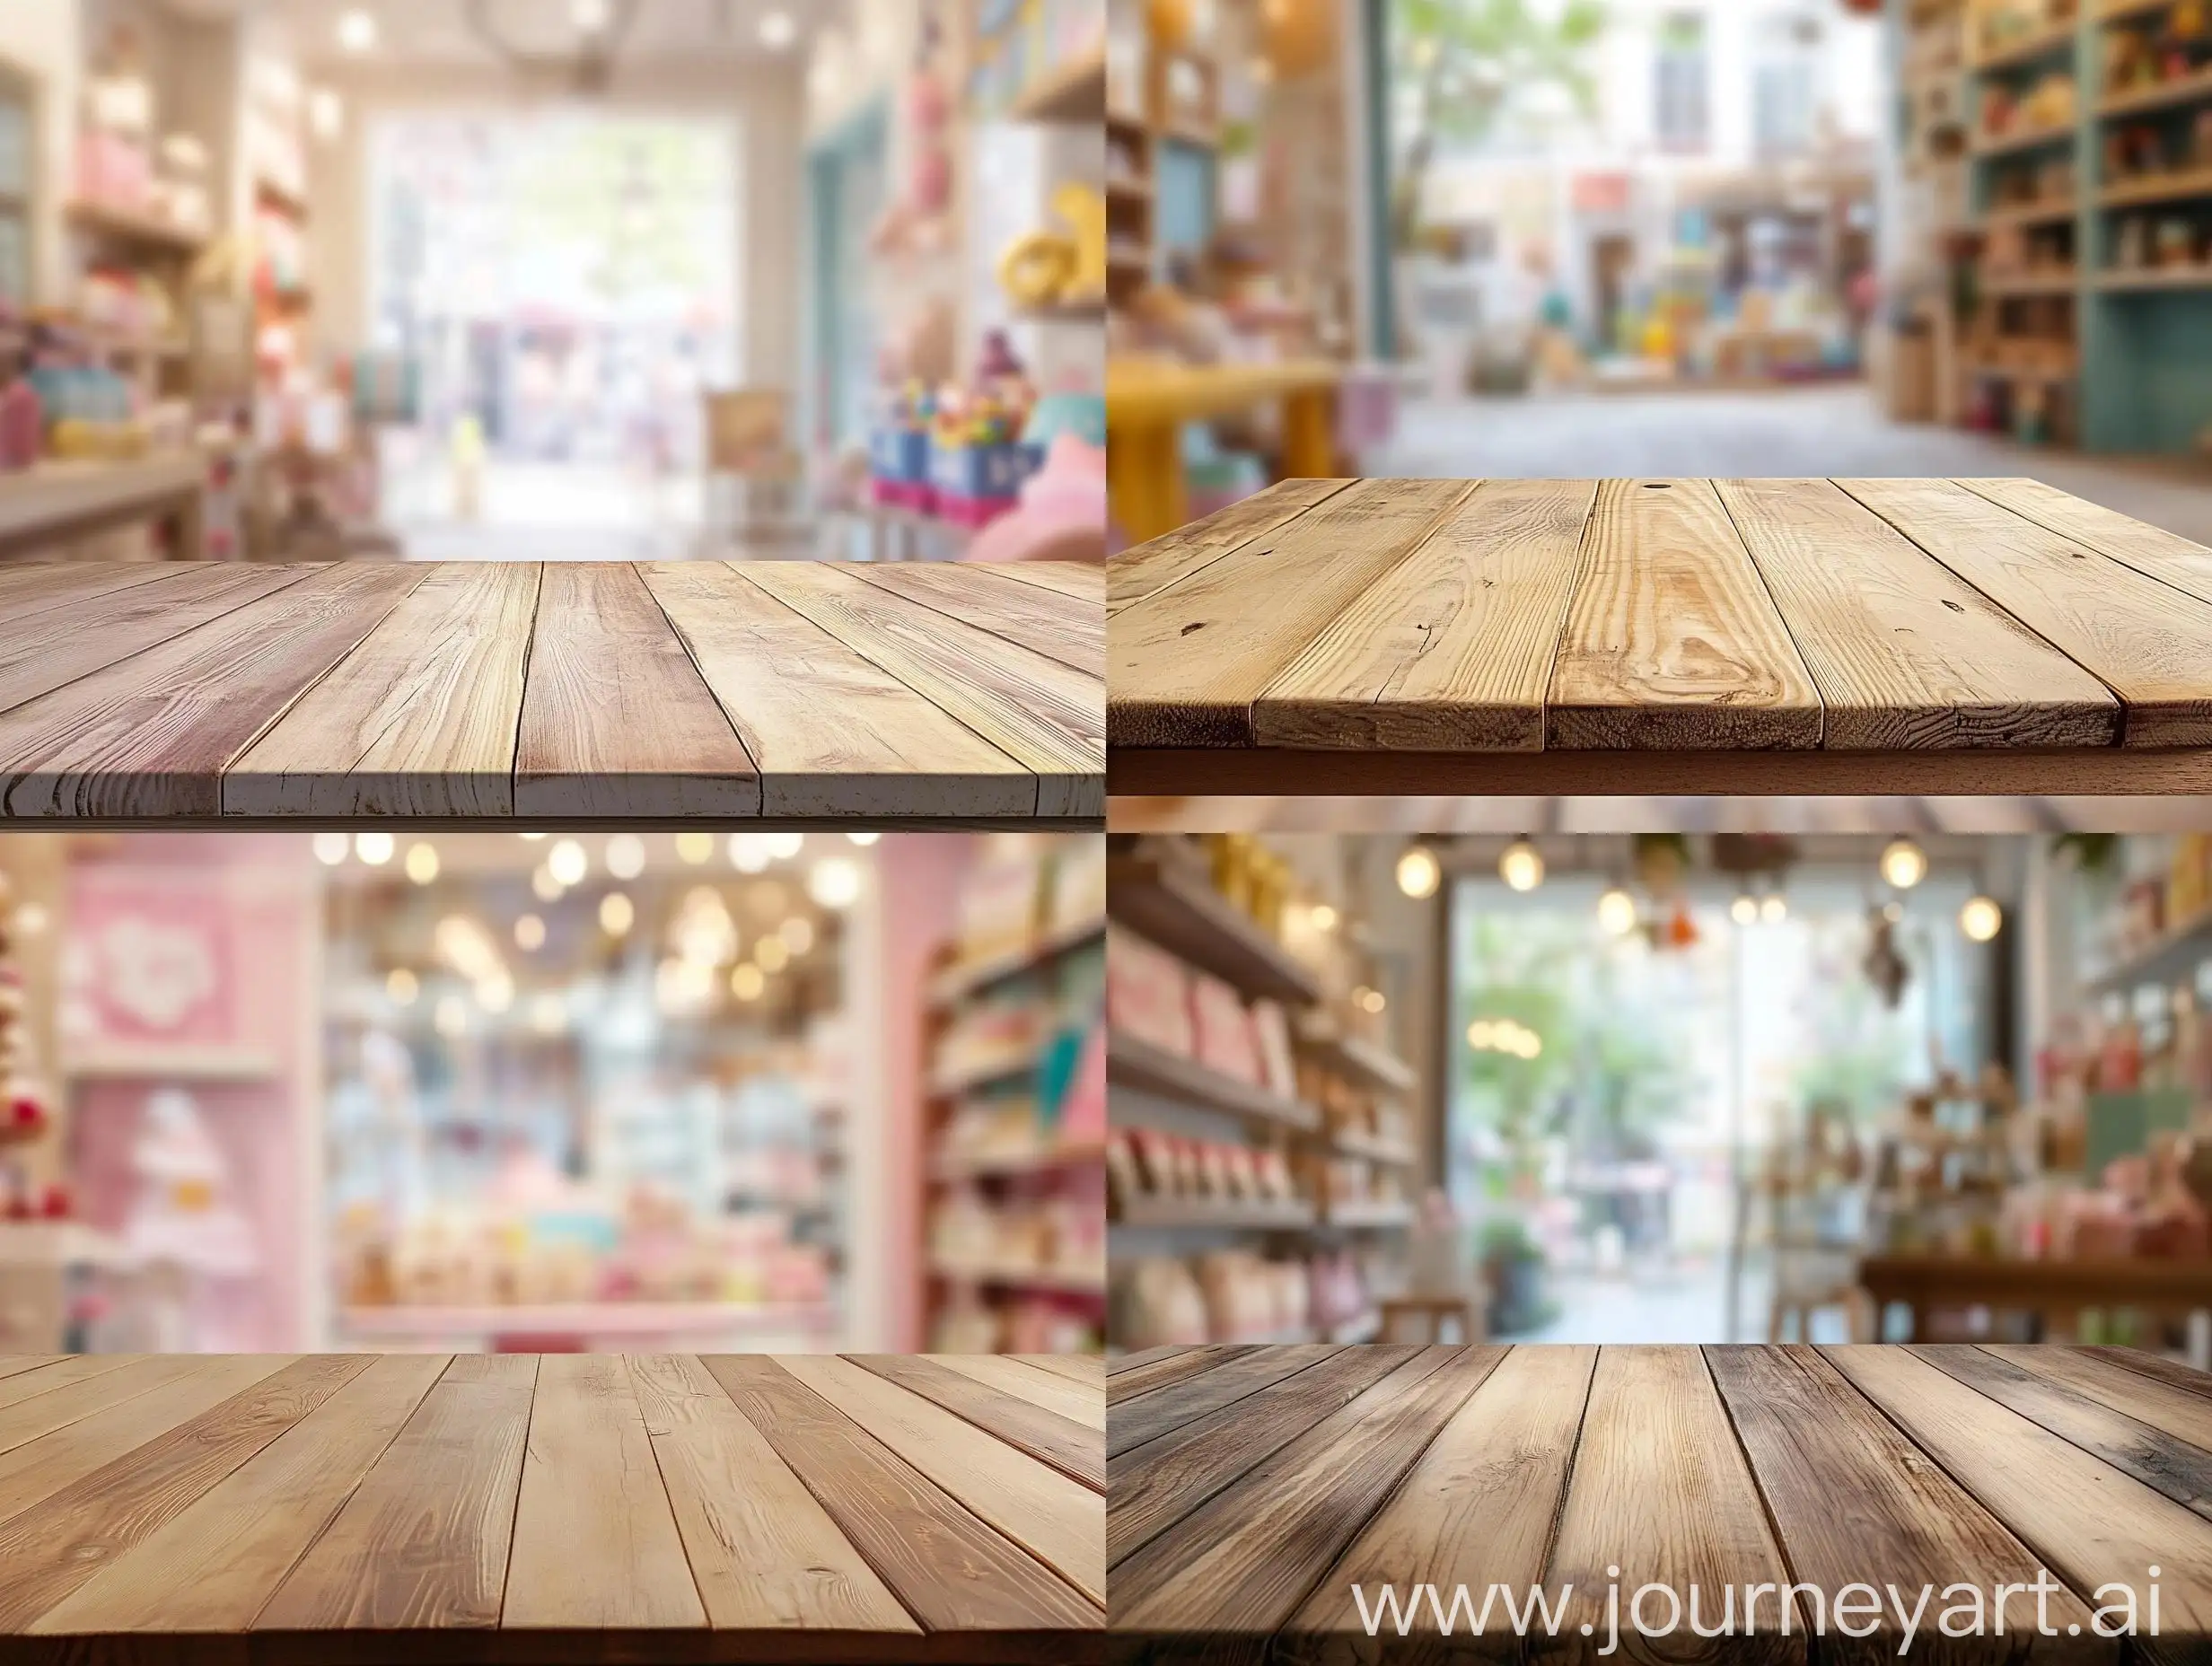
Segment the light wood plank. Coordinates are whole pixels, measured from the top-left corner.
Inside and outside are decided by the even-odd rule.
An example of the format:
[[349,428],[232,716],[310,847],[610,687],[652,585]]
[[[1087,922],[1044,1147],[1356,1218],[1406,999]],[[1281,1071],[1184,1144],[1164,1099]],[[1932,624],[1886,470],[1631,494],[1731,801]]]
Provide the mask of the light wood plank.
[[1961,487],[1944,480],[1849,479],[1837,483],[2028,627],[2098,676],[2124,703],[2122,744],[2132,748],[2212,745],[2212,663],[2205,646],[2212,638],[2212,603],[2203,602]]
[[213,1486],[308,1416],[372,1363],[366,1355],[315,1355],[294,1361],[248,1389],[79,1478],[11,1519],[0,1531],[0,1565],[8,1570],[0,1586],[0,1632],[19,1632],[188,1509]]
[[1096,680],[1105,675],[1104,615],[1095,605],[999,578],[1000,566],[935,563],[859,566],[852,573],[864,581],[1040,653]]
[[13,563],[0,568],[0,623],[10,627],[50,609],[141,585],[224,568],[235,570],[234,564],[199,562],[100,563]]
[[1162,592],[1223,556],[1266,538],[1356,482],[1348,479],[1291,478],[1278,482],[1188,526],[1110,557],[1107,566],[1107,604],[1110,616]]
[[221,772],[312,683],[347,653],[425,575],[421,567],[362,563],[316,568],[275,592],[0,715],[0,758],[7,760],[6,812],[20,817],[216,817],[221,811]]
[[1104,691],[1099,680],[1023,648],[888,594],[831,565],[796,562],[750,564],[734,569],[1034,771],[1040,784],[1036,813],[1055,818],[1103,816]]
[[699,1594],[716,1631],[768,1633],[795,1629],[917,1634],[920,1629],[806,1487],[697,1359],[687,1355],[634,1357],[630,1363],[640,1405]]
[[1208,1372],[1125,1400],[1114,1409],[1107,1434],[1110,1459],[1181,1425],[1210,1415],[1337,1355],[1334,1345],[1295,1345],[1257,1350],[1227,1362]]
[[1091,604],[1103,612],[1106,598],[1106,566],[1102,563],[1070,561],[1039,561],[988,564],[986,569],[1012,580],[1045,589]]
[[760,772],[763,813],[774,816],[1028,816],[1037,811],[1038,785],[1035,773],[817,625],[721,563],[654,565],[640,571]]
[[[2032,1634],[2040,1620],[2036,1598],[2026,1590],[2039,1575],[2038,1557],[1942,1469],[1936,1466],[1813,1348],[1793,1346],[1708,1346],[1706,1355],[1767,1504],[1793,1575],[1819,1588],[1830,1602],[1849,1583],[1892,1586],[1905,1594],[1908,1615],[1918,1590],[1962,1582],[1991,1592],[1999,1583],[2023,1588],[2006,1603],[2006,1635]],[[1990,1639],[1944,1639],[1927,1616],[1910,1631],[1888,1602],[1865,1637],[1854,1639],[1839,1632],[1832,1611],[1811,1616],[1823,1627],[1822,1659],[1895,1662],[1901,1652],[1941,1661],[1987,1660]],[[2034,1640],[2033,1658],[2111,1662],[2119,1655],[2115,1641],[2090,1636],[2091,1610],[2074,1591],[2046,1592],[2041,1621],[2073,1636]]]
[[[9,1362],[14,1368],[0,1379],[0,1409],[13,1407],[57,1389],[88,1381],[136,1362],[138,1356],[118,1355],[31,1357]],[[0,1434],[0,1449],[32,1436],[18,1430],[14,1440]]]
[[926,1355],[857,1355],[851,1356],[857,1364],[928,1399],[1100,1492],[1106,1485],[1104,1433],[949,1368]]
[[[1542,1581],[1598,1351],[1587,1346],[1546,1346],[1514,1348],[1442,1429],[1383,1507],[1368,1521],[1340,1560],[1289,1622],[1277,1652],[1286,1660],[1332,1663],[1365,1660],[1373,1649],[1351,1592],[1355,1583],[1367,1588],[1371,1602],[1382,1583],[1403,1591],[1419,1581],[1438,1584],[1447,1612],[1455,1586],[1484,1591],[1496,1583],[1523,1593]],[[1519,1644],[1495,1614],[1479,1638],[1465,1636],[1465,1616],[1455,1620],[1452,1656],[1518,1661]],[[1433,1633],[1438,1625],[1430,1614],[1422,1627]]]
[[1212,1369],[1229,1359],[1254,1350],[1248,1345],[1214,1345],[1198,1346],[1165,1346],[1108,1361],[1108,1399],[1110,1408],[1123,1399]]
[[1578,552],[1598,488],[1591,480],[1486,482],[1448,515],[1411,557],[1388,571],[1347,606],[1265,691],[1252,707],[1253,732],[1261,745],[1411,750],[1539,750],[1545,743],[1545,700],[1563,620],[1575,585]]
[[625,563],[556,563],[546,566],[536,615],[515,758],[514,812],[522,817],[609,816],[660,817],[758,815],[762,802],[758,769],[636,569]]
[[463,1356],[456,1357],[319,1539],[288,1574],[254,1622],[255,1630],[396,1629],[423,1627],[492,1627],[498,1623],[538,1360],[529,1355]]
[[2157,1638],[2137,1634],[2130,1646],[2151,1659],[2181,1662],[2197,1658],[2188,1641],[2212,1627],[2212,1523],[1957,1381],[1905,1347],[1863,1346],[1822,1350],[1830,1362],[2070,1587],[2100,1602],[2099,1586],[2124,1583],[2147,1603],[2150,1567],[2157,1565],[2163,1629],[2179,1646],[2169,1649]]
[[2109,1346],[2094,1346],[2070,1350],[2137,1375],[2149,1377],[2163,1384],[2199,1398],[2212,1398],[2212,1373],[2199,1370],[2181,1362],[2137,1348]]
[[1040,1370],[1048,1371],[1097,1390],[1102,1397],[1107,1382],[1106,1361],[1103,1355],[1096,1354],[1081,1355],[1019,1355],[1007,1356]]
[[932,1633],[968,1634],[1046,1633],[1099,1626],[1101,1618],[1088,1600],[984,1523],[772,1360],[754,1355],[707,1357],[707,1368],[909,1610]]
[[873,1437],[1011,1539],[1022,1545],[1101,1607],[1105,1603],[1105,1500],[1079,1483],[1006,1444],[977,1426],[846,1359],[822,1355],[777,1356],[777,1363]]
[[68,1598],[42,1614],[31,1629],[42,1633],[242,1632],[405,1424],[449,1362],[447,1355],[394,1355],[380,1357],[331,1394],[312,1416],[303,1418],[131,1550],[106,1565]]
[[549,1355],[540,1362],[501,1620],[502,1627],[567,1627],[631,1630],[704,1627],[707,1621],[628,1369],[619,1356]]
[[1253,706],[1266,689],[1358,598],[1412,553],[1472,488],[1469,481],[1361,481],[1326,499],[1264,539],[1252,540],[1192,572],[1172,588],[1113,614],[1108,625],[1108,740],[1114,746],[1245,747],[1253,744]]
[[1738,479],[1715,482],[1719,495],[1764,579],[1816,683],[1826,715],[1822,744],[1832,750],[2111,745],[2120,736],[2120,707],[2102,684],[1929,557],[1878,516],[1826,480]]
[[514,810],[513,774],[524,673],[540,583],[538,564],[446,563],[435,567],[344,661],[309,691],[224,774],[224,812],[236,815],[510,816]]
[[[1684,1598],[1694,1585],[1713,1600],[1728,1585],[1788,1583],[1787,1569],[1769,1530],[1760,1499],[1699,1351],[1683,1346],[1608,1347],[1601,1350],[1545,1583],[1552,1589],[1573,1584],[1557,1635],[1530,1640],[1533,1656],[1596,1660],[1610,1634],[1605,1594],[1616,1566],[1622,1600],[1620,1661],[1679,1662],[1716,1647],[1694,1636],[1676,1635],[1649,1640],[1636,1634],[1625,1609],[1629,1594],[1648,1581],[1666,1585]],[[1738,1634],[1726,1639],[1729,1661],[1803,1661],[1806,1655],[1801,1613],[1786,1637],[1780,1630],[1780,1597],[1753,1612],[1737,1612]],[[1707,1607],[1699,1618],[1709,1629],[1720,1618]],[[1663,1607],[1649,1617],[1655,1629],[1667,1618]]]
[[945,1367],[1089,1428],[1103,1432],[1106,1427],[1106,1402],[1102,1381],[1095,1385],[1083,1385],[1062,1374],[1014,1357],[986,1355],[935,1355],[928,1356]]
[[1608,479],[1600,485],[1548,695],[1548,745],[1570,749],[1803,749],[1819,746],[1821,732],[1821,697],[1774,603],[1709,480]]
[[1316,1425],[1112,1569],[1112,1617],[1116,1633],[1271,1632],[1290,1618],[1424,1451],[1505,1355],[1505,1347],[1424,1348],[1376,1386]]
[[2031,478],[1958,478],[1957,485],[2010,511],[2205,601],[2212,602],[2212,548]]

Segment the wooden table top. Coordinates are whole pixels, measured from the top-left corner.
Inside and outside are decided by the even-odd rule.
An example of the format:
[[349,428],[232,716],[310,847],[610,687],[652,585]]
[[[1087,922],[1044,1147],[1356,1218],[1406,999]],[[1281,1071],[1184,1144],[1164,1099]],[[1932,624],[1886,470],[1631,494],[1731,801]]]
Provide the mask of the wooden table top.
[[679,564],[51,565],[0,570],[0,816],[183,823],[392,817],[434,821],[825,823],[880,819],[1026,826],[1093,821],[1103,813],[1102,574],[1095,566],[685,563]]
[[1110,779],[1116,793],[1976,793],[2202,792],[2212,788],[2212,550],[2030,480],[1290,480],[1109,563]]
[[96,1355],[0,1362],[0,1661],[584,1661],[905,1662],[1096,1659],[1103,1624],[1103,1395],[1101,1361],[1045,1356]]
[[[2007,1635],[1937,1635],[1951,1584],[1978,1584],[1992,1627],[1997,1583],[2030,1587],[2042,1567],[2055,1582],[2034,1659],[2120,1661],[2119,1642],[2094,1635],[2090,1611],[2119,1600],[2099,1586],[2131,1584],[2143,1629],[2155,1584],[2161,1635],[2135,1637],[2147,1659],[2202,1659],[2212,1614],[2212,1376],[2127,1349],[1990,1346],[1229,1347],[1155,1350],[1108,1363],[1110,1620],[1119,1657],[1331,1662],[1376,1659],[1351,1588],[1376,1611],[1382,1583],[1468,1586],[1476,1607],[1493,1585],[1549,1592],[1558,1627],[1528,1637],[1525,1657],[1595,1658],[1608,1635],[1604,1608],[1618,1569],[1620,1660],[1679,1665],[1709,1659],[1896,1661],[1904,1628],[1888,1604],[1866,1639],[1838,1635],[1868,1619],[1836,1608],[1847,1585],[1897,1586],[1910,1611],[1924,1586],[1936,1589],[1908,1657],[1952,1662],[2023,1659],[2036,1596],[2009,1597]],[[1806,1646],[1813,1598],[1799,1592],[1786,1637],[1773,1593],[1719,1645],[1683,1632],[1639,1638],[1627,1615],[1644,1583],[1702,1591],[1699,1622],[1711,1631],[1726,1617],[1721,1589],[1788,1583],[1819,1586],[1828,1633]],[[1462,1612],[1453,1657],[1523,1658],[1498,1609],[1481,1639],[1469,1639]],[[1664,1593],[1648,1598],[1646,1628],[1669,1632]],[[1397,1644],[1382,1660],[1441,1658]],[[1437,1622],[1426,1608],[1414,1636],[1436,1640]]]

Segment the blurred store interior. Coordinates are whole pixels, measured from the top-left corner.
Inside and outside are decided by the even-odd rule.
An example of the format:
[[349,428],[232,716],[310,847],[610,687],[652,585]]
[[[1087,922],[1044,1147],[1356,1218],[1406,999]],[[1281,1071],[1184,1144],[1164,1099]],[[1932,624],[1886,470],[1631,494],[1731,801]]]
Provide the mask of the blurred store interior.
[[328,834],[13,834],[0,841],[7,888],[0,1027],[9,1080],[0,1171],[0,1352],[752,1350],[1078,1352],[1100,1346],[1103,1308],[1103,839],[1073,835]]
[[1589,476],[2028,475],[2199,539],[2212,539],[2212,23],[2188,0],[2086,6],[2071,0],[1134,0],[1112,7],[1108,87],[1109,390],[1115,537],[1139,543],[1285,476]]
[[0,553],[201,557],[1101,559],[1103,515],[1103,0],[686,0],[681,4],[557,0],[5,0],[0,25]]
[[1112,836],[1108,965],[1111,1343],[1122,1348],[1206,1341],[1497,1338],[1593,1342],[2070,1338],[2212,1355],[2212,835],[1936,835]]

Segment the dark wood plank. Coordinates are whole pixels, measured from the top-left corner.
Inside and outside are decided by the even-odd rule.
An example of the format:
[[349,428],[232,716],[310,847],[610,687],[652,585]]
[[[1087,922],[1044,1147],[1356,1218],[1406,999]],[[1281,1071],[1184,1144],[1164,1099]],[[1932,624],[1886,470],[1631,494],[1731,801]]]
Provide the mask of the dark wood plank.
[[1365,1394],[1326,1418],[1112,1569],[1110,1597],[1115,1632],[1242,1635],[1273,1632],[1290,1618],[1423,1451],[1505,1355],[1503,1346],[1422,1349]]
[[256,1631],[313,1631],[342,1628],[494,1627],[499,1620],[538,1360],[529,1355],[457,1356],[317,1542],[285,1579],[253,1623]]
[[1006,1442],[1100,1492],[1107,1485],[1103,1433],[921,1356],[895,1355],[851,1355],[853,1362],[979,1426]]
[[1124,1399],[1204,1372],[1252,1349],[1248,1345],[1214,1345],[1198,1346],[1164,1346],[1108,1361],[1108,1401],[1110,1407]]
[[15,817],[215,818],[221,811],[221,772],[311,685],[353,649],[425,575],[425,568],[364,562],[316,568],[280,590],[0,715],[0,767],[6,774],[5,811]]
[[757,767],[638,571],[626,563],[548,563],[536,612],[515,759],[514,805],[518,817],[715,817],[758,815],[762,791]]
[[1223,1363],[1209,1371],[1123,1400],[1112,1410],[1108,1425],[1108,1457],[1116,1456],[1187,1423],[1216,1411],[1329,1358],[1339,1350],[1334,1345],[1304,1345],[1255,1350]]
[[756,1355],[705,1357],[707,1368],[906,1607],[931,1633],[1049,1635],[1069,1628],[1096,1628],[1102,1619],[1094,1605],[967,1510],[768,1358]]
[[1161,592],[1225,554],[1268,536],[1355,482],[1348,479],[1293,478],[1281,481],[1189,525],[1110,557],[1107,566],[1107,605],[1110,615]]
[[857,577],[1102,680],[1105,671],[1103,614],[1095,603],[1084,602],[1003,577],[999,566],[935,563],[859,566],[852,570]]

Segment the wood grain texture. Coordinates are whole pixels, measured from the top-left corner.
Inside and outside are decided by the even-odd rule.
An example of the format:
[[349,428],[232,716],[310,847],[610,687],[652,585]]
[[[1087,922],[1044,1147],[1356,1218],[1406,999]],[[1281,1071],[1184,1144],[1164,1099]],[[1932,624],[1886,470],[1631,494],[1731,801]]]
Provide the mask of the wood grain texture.
[[242,1632],[398,1433],[449,1363],[447,1355],[391,1355],[376,1359],[323,1400],[318,1416],[297,1423],[130,1550],[94,1574],[66,1600],[40,1614],[30,1629],[42,1633]]
[[1162,1347],[1110,1360],[1107,1365],[1109,1408],[1126,1399],[1209,1370],[1230,1358],[1253,1351],[1248,1345],[1214,1345],[1196,1347]]
[[2014,513],[2201,600],[2212,603],[2212,550],[2190,539],[2077,497],[2034,479],[2016,478],[1960,478],[1957,485]]
[[491,1627],[498,1624],[538,1361],[531,1355],[457,1356],[318,1540],[287,1576],[253,1622],[257,1630],[394,1629],[426,1627]]
[[542,570],[537,564],[444,564],[434,568],[332,672],[312,688],[224,773],[224,812],[234,815],[503,817],[513,814],[516,729]]
[[917,1624],[812,1494],[696,1357],[661,1355],[630,1361],[638,1398],[698,1592],[713,1627],[730,1633],[761,1633],[799,1628],[834,1632],[918,1633]]
[[[1441,1582],[1446,1594],[1472,1575],[1524,1591],[1542,1580],[1597,1355],[1594,1347],[1515,1347],[1442,1429],[1386,1504],[1369,1519],[1344,1555],[1288,1623],[1276,1650],[1281,1659],[1313,1666],[1362,1661],[1373,1653],[1352,1589]],[[1418,1643],[1399,1646],[1391,1658],[1415,1659],[1426,1654],[1518,1661],[1519,1643],[1494,1620],[1482,1635],[1420,1653]]]
[[1575,585],[1580,546],[1598,488],[1593,481],[1545,480],[1485,482],[1445,516],[1413,557],[1388,570],[1345,608],[1263,692],[1252,706],[1252,731],[1260,745],[1533,752],[1545,745],[1545,704],[1562,624]]
[[1296,1345],[1253,1351],[1226,1361],[1202,1374],[1164,1385],[1121,1404],[1114,1412],[1109,1430],[1108,1451],[1110,1459],[1181,1425],[1220,1410],[1334,1355],[1339,1350],[1333,1345]]
[[760,773],[763,814],[781,816],[1034,815],[1040,792],[1034,773],[894,677],[725,565],[686,563],[644,567],[645,579]]
[[1113,746],[1244,747],[1253,744],[1253,704],[1348,606],[1414,550],[1472,488],[1467,481],[1363,481],[1329,497],[1263,540],[1251,541],[1189,574],[1171,588],[1111,614],[1108,625],[1108,742]]
[[1825,480],[1716,480],[1716,492],[1786,621],[1793,640],[1813,676],[1825,713],[1823,744],[1832,750],[2111,745],[2120,738],[2120,707],[2102,684],[1918,548],[1879,516]]
[[1104,1430],[1089,1426],[922,1355],[856,1355],[853,1362],[986,1430],[996,1438],[1038,1459],[1098,1492],[1106,1486]]
[[[138,1362],[138,1356],[111,1355],[108,1355],[29,1356],[9,1362],[12,1368],[0,1381],[0,1410],[61,1388],[82,1383]],[[18,1425],[12,1434],[0,1434],[0,1450],[31,1437]],[[0,1422],[0,1430],[9,1426]]]
[[1810,749],[1821,743],[1821,711],[1819,693],[1761,577],[1709,481],[1628,479],[1602,482],[1585,536],[1576,588],[1561,635],[1547,701],[1548,744],[1558,749]]
[[514,763],[514,813],[523,816],[747,816],[760,813],[761,788],[756,767],[637,570],[626,564],[554,563],[547,565],[537,608]]
[[1098,1354],[1084,1355],[1020,1355],[1005,1356],[1040,1370],[1049,1372],[1095,1390],[1102,1396],[1107,1380],[1106,1360]]
[[777,1357],[783,1368],[1005,1537],[1021,1545],[1102,1609],[1106,1600],[1104,1501],[1097,1493],[940,1407],[842,1357],[804,1355]]
[[2164,1356],[2136,1348],[2108,1346],[2073,1348],[2071,1352],[2136,1375],[2144,1376],[2198,1398],[2212,1399],[2212,1375]]
[[614,1355],[556,1355],[540,1362],[501,1614],[503,1627],[616,1628],[627,1631],[704,1627],[707,1614],[689,1570],[682,1542],[626,1363]]
[[1101,563],[1073,561],[1038,561],[991,564],[987,570],[1011,580],[1050,590],[1059,594],[1094,605],[1102,619],[1106,593],[1106,567]]
[[856,577],[1051,658],[1093,679],[1102,680],[1105,672],[1102,616],[1094,603],[1014,583],[979,583],[979,576],[995,580],[1005,570],[995,565],[971,567],[926,563],[865,566],[853,569]]
[[0,759],[8,760],[4,808],[11,816],[87,818],[193,817],[213,820],[221,811],[219,775],[311,685],[353,649],[425,574],[420,567],[350,563],[314,569],[249,607],[240,608],[0,715]]
[[1053,816],[1103,816],[1104,691],[1098,680],[1031,651],[885,592],[834,566],[811,563],[756,563],[738,568],[743,575],[1032,769],[1040,782],[1037,814]]
[[2212,602],[2202,601],[1948,481],[1855,479],[1837,483],[2046,640],[2090,671],[2118,695],[2124,706],[2122,744],[2134,747],[2202,746],[2212,742],[2212,665],[2204,650],[2212,635]]
[[243,1391],[77,1479],[0,1526],[0,1565],[8,1570],[0,1588],[0,1632],[19,1631],[189,1508],[209,1488],[303,1418],[371,1363],[364,1355],[315,1355],[291,1362]]
[[1110,616],[1164,590],[1226,553],[1261,539],[1354,483],[1346,479],[1294,478],[1280,481],[1189,525],[1108,558],[1106,599]]
[[986,1524],[769,1358],[734,1355],[707,1358],[705,1365],[911,1613],[932,1633],[1026,1633],[1095,1626],[1095,1605]]
[[1063,1374],[1014,1357],[986,1355],[937,1355],[927,1356],[947,1368],[1103,1434],[1106,1425],[1106,1405],[1102,1380],[1087,1385]]
[[1486,1346],[1421,1349],[1368,1392],[1327,1417],[1133,1555],[1115,1564],[1110,1600],[1113,1627],[1172,1633],[1272,1631],[1289,1618],[1419,1455],[1505,1355],[1505,1348]]
[[235,570],[235,564],[197,562],[50,564],[20,563],[0,567],[0,623],[12,627],[42,612],[84,600],[142,585],[221,569]]

